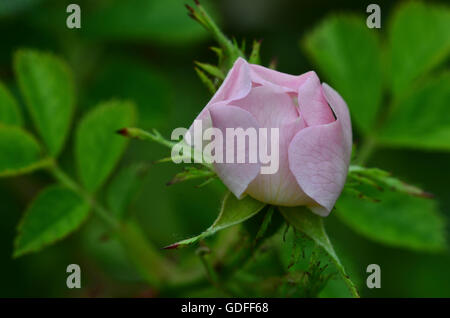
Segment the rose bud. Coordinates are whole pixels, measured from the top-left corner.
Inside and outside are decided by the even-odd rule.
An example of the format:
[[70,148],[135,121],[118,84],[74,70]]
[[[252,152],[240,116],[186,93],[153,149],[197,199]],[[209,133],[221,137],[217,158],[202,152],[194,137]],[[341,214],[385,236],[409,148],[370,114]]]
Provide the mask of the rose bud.
[[[281,206],[306,206],[318,215],[328,216],[343,188],[348,170],[352,147],[352,133],[350,117],[346,103],[336,91],[325,83],[321,84],[317,74],[313,71],[297,76],[286,74],[257,65],[250,64],[240,57],[229,72],[221,86],[196,119],[202,121],[202,132],[211,127],[220,130],[225,137],[228,128],[256,129],[265,128],[278,128],[278,137],[277,144],[269,146],[272,153],[278,151],[279,168],[272,173],[261,173],[261,168],[268,163],[263,163],[260,158],[255,162],[230,162],[226,160],[226,152],[234,150],[234,157],[245,152],[245,159],[249,159],[258,150],[250,149],[248,141],[244,147],[235,144],[227,145],[223,136],[223,162],[213,162],[214,170],[223,182],[236,197],[241,198],[246,194],[265,203]],[[259,149],[265,142],[270,144],[271,137],[269,133],[266,139],[260,136]],[[186,140],[192,144],[192,136]],[[193,124],[189,131],[193,135]]]

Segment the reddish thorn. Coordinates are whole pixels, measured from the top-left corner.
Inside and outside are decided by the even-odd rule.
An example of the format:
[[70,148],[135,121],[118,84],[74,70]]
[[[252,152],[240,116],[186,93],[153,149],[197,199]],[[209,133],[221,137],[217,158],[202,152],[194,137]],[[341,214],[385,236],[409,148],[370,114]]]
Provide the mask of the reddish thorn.
[[435,197],[436,196],[432,193],[427,192],[423,191],[420,196],[424,198],[428,198],[431,199]]
[[195,3],[198,7],[200,4],[199,0],[194,0]]
[[174,249],[178,248],[179,244],[178,243],[174,243],[174,244],[169,245],[165,247],[162,248],[165,250]]
[[186,4],[185,5],[185,6],[188,10],[189,11],[193,14],[194,14],[194,10],[190,5]]
[[189,17],[196,21],[199,21],[195,15],[193,13],[189,12],[188,15]]
[[179,179],[179,178],[175,176],[165,184],[167,185],[165,186],[170,186],[172,185],[180,182],[184,180],[183,179]]
[[129,135],[128,130],[127,128],[124,128],[117,130],[116,133],[122,135],[122,136],[126,136],[128,137]]

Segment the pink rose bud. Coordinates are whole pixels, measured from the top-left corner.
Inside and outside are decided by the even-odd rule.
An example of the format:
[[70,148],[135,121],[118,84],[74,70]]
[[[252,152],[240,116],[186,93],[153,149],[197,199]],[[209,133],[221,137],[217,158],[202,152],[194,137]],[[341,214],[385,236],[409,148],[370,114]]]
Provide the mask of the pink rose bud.
[[[197,117],[201,122],[203,132],[208,128],[215,128],[223,132],[223,161],[213,163],[217,174],[234,195],[239,198],[246,194],[265,203],[281,206],[307,206],[315,213],[322,216],[328,216],[343,188],[346,179],[352,148],[352,133],[350,117],[346,103],[336,91],[325,83],[321,84],[317,74],[313,71],[297,76],[282,73],[257,65],[249,64],[244,59],[239,58],[214,96]],[[231,146],[235,152],[234,157],[245,152],[245,162],[235,161],[231,163],[225,159],[231,147],[225,142],[228,128],[241,128],[245,130],[252,127],[256,129],[266,128],[269,132],[265,139],[258,135],[260,140],[267,143],[272,155],[278,151],[278,164],[275,171],[263,173],[261,168],[269,166],[260,156],[256,162],[247,161],[256,151],[250,149],[247,142],[244,147],[235,144]],[[273,136],[278,137],[275,144],[270,143]],[[278,136],[270,129],[278,127]],[[188,132],[193,134],[193,124]],[[258,143],[260,152],[263,147]]]

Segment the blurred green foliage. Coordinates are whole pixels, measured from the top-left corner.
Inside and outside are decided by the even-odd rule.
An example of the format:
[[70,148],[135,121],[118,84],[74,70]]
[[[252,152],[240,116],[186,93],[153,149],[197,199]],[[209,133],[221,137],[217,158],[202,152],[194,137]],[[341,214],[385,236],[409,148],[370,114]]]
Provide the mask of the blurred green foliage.
[[[163,252],[175,267],[167,266],[156,251],[142,243],[146,241],[159,248],[202,232],[216,219],[225,187],[217,180],[198,190],[199,180],[165,188],[166,183],[182,168],[168,164],[151,165],[153,161],[167,156],[167,148],[132,141],[124,153],[126,141],[119,136],[103,134],[130,125],[134,119],[141,128],[156,127],[166,135],[175,127],[187,127],[210,96],[196,76],[193,61],[200,60],[215,64],[216,56],[205,48],[213,44],[206,31],[188,17],[182,0],[78,1],[82,9],[82,30],[70,30],[65,27],[67,1],[45,0],[16,0],[0,2],[0,31],[2,35],[0,55],[0,175],[17,176],[0,179],[1,222],[0,253],[2,273],[0,296],[225,296],[231,294],[245,296],[316,296],[350,296],[345,284],[335,273],[339,268],[323,269],[330,256],[285,227],[278,213],[273,213],[267,231],[248,263],[247,252],[255,247],[254,238],[268,211],[264,210],[249,221],[217,233],[197,255],[194,248]],[[295,74],[318,68],[319,76],[335,87],[348,102],[353,118],[356,148],[364,154],[364,163],[390,171],[399,178],[434,193],[436,201],[389,192],[391,185],[381,192],[379,183],[363,183],[365,201],[347,190],[325,224],[337,255],[363,296],[450,296],[450,256],[445,249],[445,220],[450,213],[449,180],[450,119],[444,108],[449,99],[448,64],[450,46],[449,7],[381,1],[382,30],[371,30],[365,27],[365,7],[352,1],[337,3],[330,1],[308,6],[296,1],[234,1],[204,1],[229,34],[241,39],[264,38],[261,53],[265,66],[276,54],[280,71]],[[37,249],[72,232],[85,220],[88,211],[79,197],[90,200],[93,193],[112,213],[112,221],[102,222],[102,212],[88,219],[82,227],[66,239],[36,253],[12,259],[16,227],[21,218],[15,256]],[[65,287],[66,265],[78,263],[82,269],[82,290],[70,290]],[[370,290],[365,287],[366,267],[370,263],[380,264],[382,271],[382,289]],[[53,185],[51,175],[38,169],[51,167],[57,155],[61,170],[52,171],[54,176],[69,183],[75,181],[69,189]],[[219,281],[205,275],[204,262],[222,270],[228,289],[222,289]],[[114,223],[123,220],[126,239],[110,234],[108,222]],[[61,223],[61,211],[70,211],[70,217]],[[199,282],[193,284],[175,273],[181,273]],[[79,191],[76,175],[88,191]],[[229,269],[242,264],[242,269],[236,272]],[[305,51],[300,51],[297,45],[299,38]],[[149,256],[136,262],[140,255]]]
[[381,53],[378,35],[366,26],[363,16],[337,15],[326,19],[311,33],[305,39],[304,43],[305,49],[312,57],[319,68],[329,82],[340,92],[348,104],[351,112],[354,125],[366,132],[370,132],[376,119],[377,111],[382,99],[382,78]]
[[33,202],[33,203],[26,212],[18,228],[19,234],[16,240],[14,256],[17,257],[32,251],[39,251],[42,247],[55,242],[55,241],[63,238],[79,226],[87,218],[89,211],[89,205],[81,198],[68,189],[60,186],[53,186],[45,189]]

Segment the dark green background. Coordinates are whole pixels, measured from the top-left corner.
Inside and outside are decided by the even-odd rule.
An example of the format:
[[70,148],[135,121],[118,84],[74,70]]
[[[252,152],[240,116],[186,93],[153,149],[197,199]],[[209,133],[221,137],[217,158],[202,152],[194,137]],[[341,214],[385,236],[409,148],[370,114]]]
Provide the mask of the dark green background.
[[[140,115],[139,126],[145,128],[157,127],[166,137],[174,127],[187,127],[209,99],[208,92],[198,79],[193,68],[193,60],[215,63],[215,55],[207,48],[214,44],[209,35],[186,16],[182,0],[166,1],[167,8],[158,15],[158,20],[147,31],[143,18],[134,14],[147,14],[136,5],[143,1],[131,0],[137,10],[117,10],[108,16],[101,7],[110,1],[76,1],[82,7],[82,30],[68,30],[65,25],[67,1],[57,0],[2,0],[0,4],[0,79],[19,97],[11,65],[13,51],[25,47],[51,51],[65,58],[74,70],[78,97],[76,117],[102,100],[114,97],[132,99],[137,103]],[[117,243],[104,237],[106,230],[98,219],[92,217],[83,228],[67,239],[47,248],[38,254],[27,255],[16,260],[11,258],[17,223],[30,201],[44,186],[53,182],[44,172],[0,180],[0,297],[146,296],[151,296],[155,293],[142,283]],[[368,1],[223,0],[206,2],[226,34],[250,41],[254,38],[263,39],[262,58],[264,65],[276,56],[279,70],[293,74],[299,74],[314,68],[299,47],[299,39],[330,12],[349,11],[364,14]],[[450,255],[419,253],[379,245],[357,235],[332,214],[326,221],[327,230],[344,262],[358,282],[364,282],[366,265],[373,263],[380,264],[382,272],[382,288],[378,290],[360,289],[362,296],[407,297],[450,297]],[[129,211],[137,217],[154,245],[161,247],[204,230],[215,219],[223,189],[219,183],[200,189],[194,188],[198,181],[166,187],[166,183],[181,168],[171,164],[152,165],[139,195]],[[448,153],[404,151],[379,149],[368,166],[378,166],[434,194],[447,218],[450,212],[450,157]],[[120,166],[135,162],[150,162],[168,155],[167,150],[158,145],[132,141]],[[71,263],[81,264],[82,272],[82,290],[66,289],[66,266]],[[382,9],[382,29],[374,32],[384,32],[385,24],[396,1],[377,1]],[[62,166],[70,166],[73,160],[71,151],[66,149],[61,158]],[[193,249],[170,254],[174,259],[190,254]],[[124,21],[135,28],[134,32],[119,25]],[[199,295],[215,295],[204,292]]]

